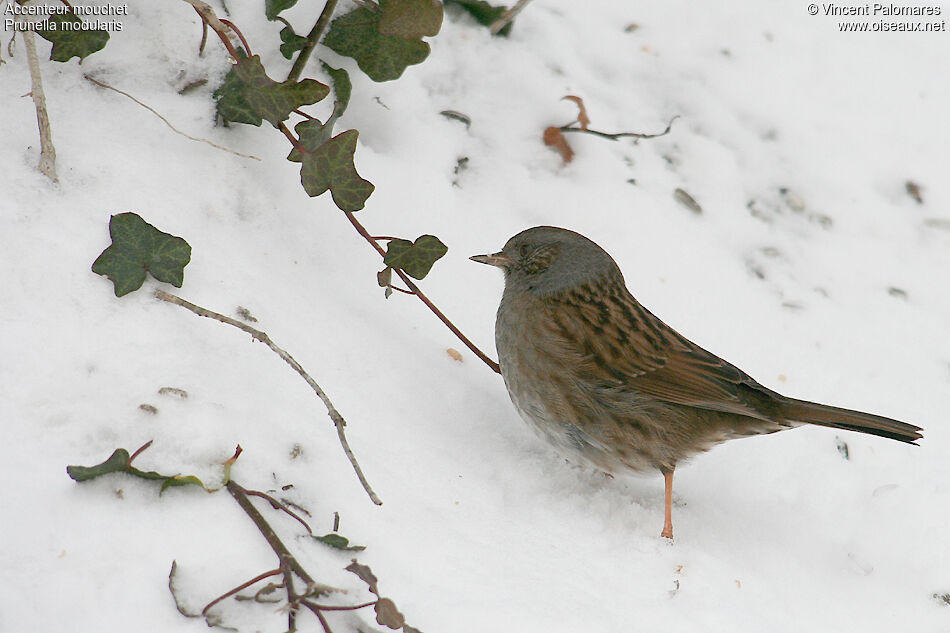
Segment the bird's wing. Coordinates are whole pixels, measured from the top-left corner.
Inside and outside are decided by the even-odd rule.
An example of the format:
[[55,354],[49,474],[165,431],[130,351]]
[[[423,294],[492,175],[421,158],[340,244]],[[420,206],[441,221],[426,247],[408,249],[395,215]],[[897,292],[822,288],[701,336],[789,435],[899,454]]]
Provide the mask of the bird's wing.
[[769,390],[733,365],[693,343],[668,326],[638,303],[623,286],[595,286],[585,285],[547,300],[547,307],[552,336],[566,360],[572,362],[584,379],[672,403],[737,414],[766,420],[775,418],[782,396]]

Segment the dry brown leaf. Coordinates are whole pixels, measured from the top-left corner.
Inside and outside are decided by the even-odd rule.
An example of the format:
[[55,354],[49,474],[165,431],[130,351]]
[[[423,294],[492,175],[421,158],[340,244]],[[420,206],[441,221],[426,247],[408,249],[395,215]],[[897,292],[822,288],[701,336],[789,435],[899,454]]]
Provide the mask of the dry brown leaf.
[[560,129],[555,126],[550,126],[544,130],[543,138],[544,144],[557,150],[560,154],[564,164],[571,162],[574,153],[569,145]]
[[569,100],[574,102],[578,106],[579,112],[576,121],[580,124],[580,128],[587,131],[590,121],[588,115],[587,115],[585,106],[582,98],[572,95],[567,95],[561,99],[564,100]]
[[399,611],[393,601],[388,598],[381,598],[375,603],[376,619],[378,623],[391,629],[397,630],[405,625],[405,618]]
[[352,572],[361,578],[368,586],[370,591],[378,596],[377,578],[373,573],[369,566],[358,563],[356,559],[352,559],[351,564],[346,567],[345,570]]
[[453,348],[447,348],[446,353],[454,360],[458,362],[463,362],[463,357],[461,353],[457,350]]

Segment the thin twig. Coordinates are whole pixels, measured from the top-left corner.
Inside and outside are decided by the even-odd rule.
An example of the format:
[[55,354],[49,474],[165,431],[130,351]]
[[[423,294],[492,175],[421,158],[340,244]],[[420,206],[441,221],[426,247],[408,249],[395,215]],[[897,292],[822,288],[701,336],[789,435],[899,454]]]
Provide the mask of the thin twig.
[[206,21],[202,19],[201,21],[202,29],[202,35],[198,50],[199,56],[203,55],[204,51],[207,41],[208,25]]
[[145,450],[150,447],[154,440],[150,440],[144,444],[135,451],[132,454],[127,461],[127,465],[131,465],[132,461]]
[[174,132],[191,140],[207,144],[217,149],[231,153],[241,157],[247,158],[260,161],[259,157],[238,152],[219,145],[206,139],[192,136],[179,130],[173,125],[162,115],[154,109],[139,100],[130,94],[94,78],[87,74],[83,74],[84,78],[100,87],[108,89],[127,97],[134,102],[151,112],[167,125]]
[[323,628],[325,633],[332,633],[329,623],[326,618],[323,614],[321,610],[312,604],[308,601],[304,600],[305,601],[301,601],[303,605],[307,607],[317,618],[321,624]]
[[177,571],[177,561],[173,560],[168,578],[168,587],[178,612],[185,617],[190,618],[197,618],[202,615],[189,613],[179,600],[175,586],[174,581]]
[[660,137],[669,133],[673,123],[680,116],[675,114],[671,119],[664,131],[654,134],[636,133],[630,132],[608,133],[598,131],[590,129],[572,127],[573,123],[569,125],[558,128],[561,132],[577,132],[589,134],[612,140],[618,140],[621,138],[647,139]]
[[331,18],[337,4],[337,0],[327,0],[327,1],[320,15],[311,30],[307,36],[307,44],[300,50],[288,75],[287,81],[295,81],[298,79],[307,63],[313,50],[318,43]]
[[294,109],[293,112],[301,116],[310,120],[318,120],[314,117],[307,113],[299,109]]
[[356,605],[348,606],[335,606],[321,605],[310,601],[304,600],[307,604],[322,611],[352,611],[362,609],[377,604],[378,600],[375,600]]
[[217,603],[260,581],[270,577],[282,574],[284,570],[280,567],[263,573],[225,593],[211,601],[202,609],[201,614],[206,615],[209,610]]
[[257,496],[266,500],[267,500],[274,509],[284,512],[302,524],[310,536],[314,536],[312,530],[306,521],[279,501],[266,493],[259,491],[246,490],[246,493],[251,496]]
[[22,31],[22,35],[25,45],[31,80],[31,94],[35,107],[41,147],[40,158],[38,169],[53,182],[58,182],[56,170],[56,153],[52,140],[50,123],[46,104],[38,58],[35,45],[34,34],[32,30]]
[[288,364],[303,378],[325,405],[329,416],[335,425],[340,443],[360,482],[372,501],[377,505],[383,504],[367,481],[347,441],[344,430],[346,423],[343,417],[338,411],[323,390],[316,382],[290,354],[275,344],[266,333],[234,319],[198,306],[179,297],[156,289],[155,296],[164,301],[178,305],[189,310],[199,316],[210,318],[235,327],[249,334],[255,339],[265,344]]
[[[499,365],[485,354],[460,331],[428,298],[414,282],[400,268],[392,268],[413,294],[414,294],[448,327],[453,334],[496,373],[501,373]],[[385,251],[355,217],[352,212],[345,212],[344,214],[357,231],[381,256],[385,257]]]
[[523,10],[530,0],[519,0],[514,6],[503,13],[500,18],[490,25],[489,29],[492,35],[496,35],[508,24]]
[[296,150],[301,153],[307,153],[306,149],[296,136],[288,129],[284,122],[280,122],[277,126],[278,128],[291,143]]

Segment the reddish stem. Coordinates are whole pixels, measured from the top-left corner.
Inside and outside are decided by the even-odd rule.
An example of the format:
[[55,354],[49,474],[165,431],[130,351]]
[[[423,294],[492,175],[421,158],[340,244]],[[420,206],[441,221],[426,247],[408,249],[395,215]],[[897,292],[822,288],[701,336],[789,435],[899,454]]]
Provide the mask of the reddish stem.
[[[463,343],[480,359],[494,371],[500,374],[500,368],[498,364],[487,356],[458,329],[402,270],[398,268],[392,268],[405,284]],[[385,257],[385,251],[355,217],[352,212],[344,212],[344,214],[357,231],[381,256]]]
[[132,461],[140,454],[145,450],[150,447],[154,440],[150,440],[136,450],[130,457],[126,465],[131,465]]
[[204,607],[202,611],[202,615],[206,615],[209,609],[219,602],[258,582],[266,578],[282,574],[284,570],[279,568],[261,574],[218,597],[213,600]]
[[306,149],[294,135],[286,126],[282,121],[277,127],[285,136],[291,143],[298,152],[302,153],[306,153]]
[[[225,33],[216,29],[212,26],[212,28],[216,33],[228,51],[229,55],[235,60],[241,59],[230,40]],[[207,21],[205,16],[197,7],[193,7],[201,19],[203,23],[210,25]]]
[[242,43],[246,52],[249,57],[252,56],[251,50],[245,38],[242,33],[238,28],[238,27],[228,20],[224,19],[220,19],[221,22],[229,27],[238,37]]

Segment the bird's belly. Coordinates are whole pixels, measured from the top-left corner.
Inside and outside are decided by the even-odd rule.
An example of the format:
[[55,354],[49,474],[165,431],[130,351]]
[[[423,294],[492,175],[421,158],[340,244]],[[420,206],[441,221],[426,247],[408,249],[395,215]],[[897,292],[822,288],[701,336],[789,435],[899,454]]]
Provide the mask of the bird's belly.
[[591,465],[608,472],[618,472],[624,470],[645,471],[659,469],[664,465],[644,447],[649,447],[648,438],[641,437],[634,425],[627,428],[608,415],[599,415],[594,419],[589,415],[578,415],[577,411],[571,409],[557,393],[558,385],[538,380],[534,371],[525,372],[523,366],[502,363],[502,372],[511,400],[522,419],[540,436],[551,444],[561,456],[574,463]]

